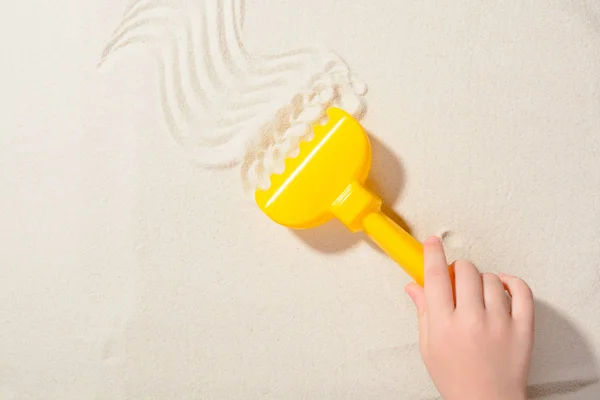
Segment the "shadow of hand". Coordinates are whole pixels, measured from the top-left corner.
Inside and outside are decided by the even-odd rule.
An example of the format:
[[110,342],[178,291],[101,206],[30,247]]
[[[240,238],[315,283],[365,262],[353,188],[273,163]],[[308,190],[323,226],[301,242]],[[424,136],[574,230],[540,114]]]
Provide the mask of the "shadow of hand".
[[535,322],[536,326],[535,341],[530,379],[531,384],[528,388],[529,399],[536,399],[554,395],[579,392],[595,384],[596,395],[592,398],[600,398],[599,367],[593,351],[586,339],[566,316],[562,315],[548,304],[536,299],[536,315]]

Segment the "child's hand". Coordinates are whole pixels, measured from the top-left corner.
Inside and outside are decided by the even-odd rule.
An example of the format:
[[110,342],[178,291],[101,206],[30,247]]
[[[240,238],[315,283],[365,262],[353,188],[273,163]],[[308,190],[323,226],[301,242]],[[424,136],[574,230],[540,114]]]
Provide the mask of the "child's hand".
[[[425,290],[413,283],[405,288],[417,307],[420,336],[420,349],[425,364],[437,388],[445,400],[517,400],[526,399],[526,387],[533,343],[533,327],[534,303],[531,290],[523,280],[508,275],[480,274],[472,263],[461,261],[454,263],[456,306],[453,297],[453,292],[444,251],[440,240],[434,237],[425,241]],[[505,289],[510,293],[511,299],[507,296]]]

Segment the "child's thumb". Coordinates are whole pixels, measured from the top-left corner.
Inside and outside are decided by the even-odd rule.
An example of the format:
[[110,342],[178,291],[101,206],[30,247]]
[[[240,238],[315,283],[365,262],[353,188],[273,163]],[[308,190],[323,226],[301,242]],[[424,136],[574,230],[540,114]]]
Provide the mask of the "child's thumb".
[[415,305],[417,312],[417,316],[418,322],[420,347],[422,352],[425,347],[426,349],[427,333],[426,303],[425,293],[422,287],[415,283],[410,283],[405,287],[405,291],[409,296],[412,300]]
[[415,283],[410,283],[405,287],[405,291],[409,296],[412,300],[415,305],[420,326],[424,318],[426,309],[426,303],[425,298],[424,289]]

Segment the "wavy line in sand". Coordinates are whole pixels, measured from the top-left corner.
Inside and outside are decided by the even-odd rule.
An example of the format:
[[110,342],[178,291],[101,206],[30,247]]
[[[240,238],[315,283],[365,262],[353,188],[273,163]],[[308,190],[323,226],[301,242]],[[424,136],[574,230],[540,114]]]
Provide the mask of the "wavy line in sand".
[[245,0],[181,0],[177,1],[139,0],[128,6],[103,53],[99,66],[131,46],[142,44],[155,44],[159,76],[159,87],[165,120],[170,133],[183,150],[196,162],[206,167],[223,168],[241,164],[242,180],[247,191],[268,185],[268,177],[283,168],[283,159],[294,154],[299,141],[310,138],[312,124],[322,119],[328,106],[340,106],[359,118],[365,110],[364,97],[366,86],[357,81],[341,58],[331,51],[318,48],[306,48],[269,56],[250,54],[243,44]]

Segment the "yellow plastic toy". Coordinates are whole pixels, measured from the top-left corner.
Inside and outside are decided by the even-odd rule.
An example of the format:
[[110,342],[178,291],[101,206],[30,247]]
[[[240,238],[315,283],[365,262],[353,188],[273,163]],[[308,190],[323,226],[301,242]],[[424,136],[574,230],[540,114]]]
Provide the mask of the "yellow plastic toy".
[[338,108],[331,108],[326,111],[329,118],[326,124],[314,126],[314,139],[301,142],[299,156],[285,160],[285,169],[283,173],[272,175],[270,187],[266,190],[256,190],[255,197],[258,206],[274,221],[289,228],[300,229],[315,227],[335,217],[339,218],[352,232],[363,231],[376,243],[420,285],[424,284],[423,245],[385,215],[381,210],[382,202],[379,198],[364,187],[371,165],[371,149],[368,137],[359,123],[349,114]]

